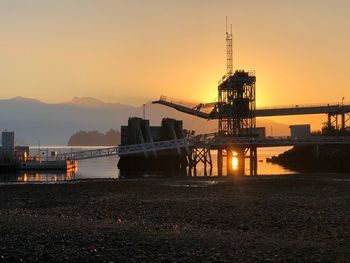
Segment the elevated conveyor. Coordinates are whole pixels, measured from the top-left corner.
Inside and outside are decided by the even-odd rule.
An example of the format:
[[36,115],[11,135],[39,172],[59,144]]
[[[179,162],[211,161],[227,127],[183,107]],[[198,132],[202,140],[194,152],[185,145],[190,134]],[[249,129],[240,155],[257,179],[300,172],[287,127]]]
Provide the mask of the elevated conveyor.
[[[350,113],[350,104],[320,104],[318,105],[304,105],[282,106],[274,107],[258,108],[255,110],[250,112],[251,117],[267,117],[278,116],[297,115],[320,114],[343,114]],[[216,111],[218,103],[207,103],[199,104],[195,106],[189,106],[189,104],[172,99],[163,96],[158,100],[152,103],[158,103],[185,113],[206,119],[218,119],[222,117]],[[211,110],[209,113],[203,110],[211,108]]]
[[184,113],[196,116],[202,118],[207,119],[211,119],[211,115],[207,113],[202,111],[200,105],[202,105],[203,104],[196,105],[192,105],[188,103],[185,103],[181,101],[168,98],[169,97],[161,96],[159,100],[153,102],[153,104],[160,104],[177,110]]
[[297,115],[320,114],[341,114],[350,112],[350,105],[348,104],[344,105],[340,104],[322,104],[320,105],[302,105],[274,107],[261,108],[256,109],[252,114],[256,117],[265,117],[276,116]]

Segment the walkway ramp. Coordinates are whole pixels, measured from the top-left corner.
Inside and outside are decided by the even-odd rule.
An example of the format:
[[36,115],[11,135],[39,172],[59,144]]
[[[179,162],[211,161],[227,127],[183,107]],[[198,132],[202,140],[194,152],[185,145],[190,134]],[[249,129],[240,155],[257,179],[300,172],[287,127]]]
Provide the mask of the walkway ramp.
[[182,149],[186,149],[186,151],[190,152],[189,148],[191,145],[191,141],[184,139],[178,139],[176,140],[171,140],[140,144],[136,144],[113,147],[98,149],[87,150],[60,154],[56,157],[59,159],[80,160],[98,158],[118,155],[122,156],[152,152],[156,154],[159,151],[176,149],[178,150]]
[[74,160],[80,160],[97,158],[104,157],[113,156],[118,154],[118,147],[110,147],[108,148],[96,149],[80,151],[67,153],[64,153],[57,155],[57,158],[63,159]]
[[178,139],[174,140],[160,141],[151,143],[137,144],[121,146],[118,147],[118,155],[121,156],[136,154],[151,152],[155,152],[165,150],[178,149],[184,148],[188,150],[189,153],[189,147],[192,145],[190,141],[186,139]]

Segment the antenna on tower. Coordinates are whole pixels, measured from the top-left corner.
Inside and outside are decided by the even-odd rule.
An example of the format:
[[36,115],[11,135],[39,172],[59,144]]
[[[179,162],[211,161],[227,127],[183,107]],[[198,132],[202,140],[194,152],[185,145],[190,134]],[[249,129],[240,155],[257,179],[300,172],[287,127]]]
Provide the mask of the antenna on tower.
[[226,60],[227,74],[232,74],[233,72],[233,39],[232,28],[232,24],[230,24],[230,33],[228,30],[228,18],[226,15]]

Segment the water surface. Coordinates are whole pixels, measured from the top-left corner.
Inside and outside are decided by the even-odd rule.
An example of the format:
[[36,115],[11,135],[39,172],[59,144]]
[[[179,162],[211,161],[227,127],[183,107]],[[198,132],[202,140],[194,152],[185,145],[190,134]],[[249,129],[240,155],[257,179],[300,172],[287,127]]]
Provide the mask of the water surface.
[[[15,174],[0,174],[0,182],[60,182],[83,179],[100,179],[109,178],[115,179],[119,178],[119,172],[117,165],[119,157],[115,156],[92,159],[78,161],[78,170],[74,172],[56,172],[58,171],[50,172],[22,172]],[[283,175],[296,173],[295,171],[289,170],[279,165],[266,162],[266,158],[279,154],[289,149],[291,147],[275,147],[271,148],[264,148],[258,149],[258,175]],[[39,151],[37,147],[30,147],[31,155],[40,154],[44,160],[47,155],[54,151],[62,153],[72,152],[91,149],[102,148],[106,147],[73,147],[51,146],[46,147],[41,147]],[[212,154],[213,164],[213,176],[217,175],[216,154],[215,150]],[[203,167],[199,166],[197,174],[199,176],[203,176],[204,172]],[[246,174],[249,174],[249,167],[248,160],[246,160]]]

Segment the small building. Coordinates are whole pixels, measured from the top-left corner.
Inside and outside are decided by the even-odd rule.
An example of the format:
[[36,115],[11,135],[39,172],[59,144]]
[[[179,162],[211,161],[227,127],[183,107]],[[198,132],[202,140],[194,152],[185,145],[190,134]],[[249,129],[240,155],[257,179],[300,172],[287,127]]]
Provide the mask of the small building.
[[251,136],[251,135],[255,137],[261,138],[265,138],[266,136],[266,128],[264,127],[258,127],[250,129],[248,128],[244,128],[240,129],[239,134],[242,135],[247,136]]
[[305,124],[301,125],[293,125],[289,126],[292,138],[306,138],[311,136],[311,128],[310,124]]
[[2,132],[2,145],[0,153],[0,156],[1,162],[8,163],[13,161],[15,157],[15,141],[14,132],[11,132],[6,131]]
[[25,162],[30,155],[30,150],[29,146],[16,146],[15,149],[15,156],[16,160],[23,161]]

